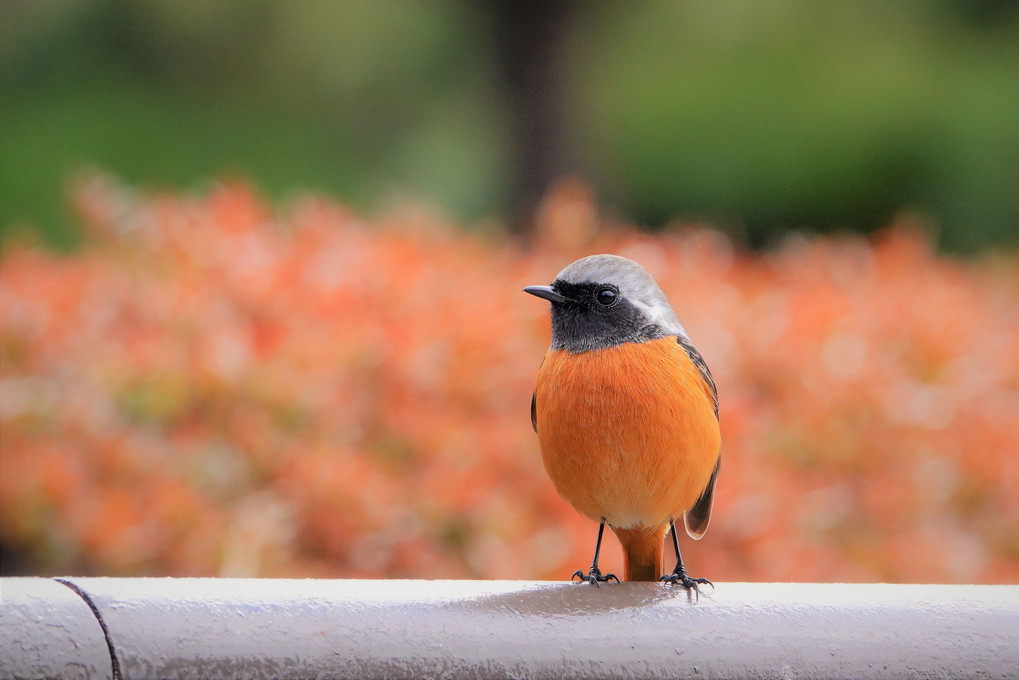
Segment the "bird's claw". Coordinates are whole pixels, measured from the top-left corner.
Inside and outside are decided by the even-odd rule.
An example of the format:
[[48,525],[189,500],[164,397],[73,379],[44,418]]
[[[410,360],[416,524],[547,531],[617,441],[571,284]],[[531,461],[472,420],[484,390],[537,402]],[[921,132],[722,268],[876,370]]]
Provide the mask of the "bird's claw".
[[662,576],[659,581],[672,585],[680,584],[689,592],[695,594],[698,598],[701,593],[700,589],[700,585],[705,584],[711,586],[712,592],[716,588],[711,581],[705,578],[694,578],[690,577],[684,572],[674,572],[674,573]]
[[571,577],[571,581],[579,579],[580,582],[585,582],[600,587],[599,582],[608,582],[612,580],[619,582],[618,577],[611,573],[603,575],[598,568],[593,568],[586,574],[581,570],[577,570]]

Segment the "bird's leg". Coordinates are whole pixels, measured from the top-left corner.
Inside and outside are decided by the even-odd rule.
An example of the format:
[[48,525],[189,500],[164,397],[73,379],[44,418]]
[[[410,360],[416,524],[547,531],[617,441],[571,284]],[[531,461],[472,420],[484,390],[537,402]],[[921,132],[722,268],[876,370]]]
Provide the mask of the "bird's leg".
[[674,521],[671,521],[670,527],[677,563],[673,573],[669,575],[663,575],[660,580],[670,584],[681,584],[689,591],[700,594],[699,585],[704,584],[711,585],[714,590],[714,584],[706,578],[692,578],[688,576],[681,556],[676,526]]
[[586,582],[598,586],[600,582],[606,582],[612,580],[619,582],[618,577],[611,573],[603,575],[598,567],[598,561],[605,524],[604,518],[599,526],[595,551],[591,567],[587,575],[580,570],[578,570],[572,575],[571,580],[578,579],[582,582]]

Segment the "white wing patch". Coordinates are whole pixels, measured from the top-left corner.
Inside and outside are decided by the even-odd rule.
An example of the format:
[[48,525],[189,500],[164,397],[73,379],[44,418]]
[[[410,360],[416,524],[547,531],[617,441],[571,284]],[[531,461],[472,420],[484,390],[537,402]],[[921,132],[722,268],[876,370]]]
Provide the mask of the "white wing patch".
[[649,302],[629,296],[621,290],[623,296],[630,299],[631,303],[645,313],[647,317],[664,328],[686,336],[687,334],[684,327],[675,313],[665,300],[663,295],[661,300],[653,300]]

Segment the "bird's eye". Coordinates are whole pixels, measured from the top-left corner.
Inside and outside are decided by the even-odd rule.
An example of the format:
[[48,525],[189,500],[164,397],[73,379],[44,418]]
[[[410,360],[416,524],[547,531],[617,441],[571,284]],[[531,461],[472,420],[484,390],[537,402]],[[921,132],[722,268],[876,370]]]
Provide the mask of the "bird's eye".
[[605,306],[610,306],[616,301],[617,295],[616,291],[611,288],[601,288],[595,296],[599,303]]

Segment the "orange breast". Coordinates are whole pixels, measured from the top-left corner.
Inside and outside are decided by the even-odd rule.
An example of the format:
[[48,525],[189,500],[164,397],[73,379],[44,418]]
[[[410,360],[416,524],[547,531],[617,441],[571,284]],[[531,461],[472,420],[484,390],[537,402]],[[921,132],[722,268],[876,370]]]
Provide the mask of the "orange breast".
[[720,449],[720,433],[710,394],[699,373],[674,337],[642,343],[628,343],[612,348],[572,354],[564,350],[549,351],[539,372],[535,391],[537,432],[544,465],[557,491],[584,514],[596,520],[604,518],[614,527],[661,526],[691,508],[708,482]]

